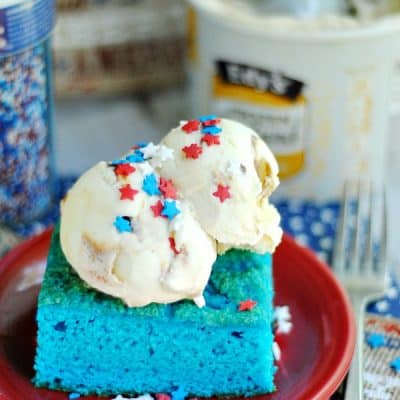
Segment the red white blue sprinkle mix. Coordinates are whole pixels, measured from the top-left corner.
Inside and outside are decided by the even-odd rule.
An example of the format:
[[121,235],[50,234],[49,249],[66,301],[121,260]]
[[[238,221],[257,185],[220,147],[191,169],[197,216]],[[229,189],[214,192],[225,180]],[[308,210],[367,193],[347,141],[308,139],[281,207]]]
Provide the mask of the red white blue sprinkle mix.
[[114,171],[116,175],[124,176],[128,176],[136,171],[135,167],[125,161],[124,162],[124,163],[119,164],[115,167]]
[[222,121],[214,115],[206,115],[208,116],[203,116],[196,119],[190,120],[184,123],[181,128],[186,134],[190,134],[194,132],[199,132],[203,134],[200,140],[200,144],[194,143],[191,144],[182,148],[182,151],[187,159],[197,159],[203,153],[203,149],[201,144],[205,143],[207,146],[220,145],[220,139],[219,135],[223,130],[217,125]]
[[396,373],[400,373],[400,357],[395,358],[390,364],[390,366]]

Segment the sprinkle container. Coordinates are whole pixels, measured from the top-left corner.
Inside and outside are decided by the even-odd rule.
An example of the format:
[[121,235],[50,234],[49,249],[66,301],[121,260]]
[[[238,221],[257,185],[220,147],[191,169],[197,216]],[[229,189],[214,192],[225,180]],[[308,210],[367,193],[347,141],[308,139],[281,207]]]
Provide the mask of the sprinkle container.
[[0,2],[0,222],[11,226],[31,221],[45,213],[51,204],[54,173],[53,169],[52,154],[53,108],[50,42],[49,37],[54,24],[55,6],[54,0],[8,0]]

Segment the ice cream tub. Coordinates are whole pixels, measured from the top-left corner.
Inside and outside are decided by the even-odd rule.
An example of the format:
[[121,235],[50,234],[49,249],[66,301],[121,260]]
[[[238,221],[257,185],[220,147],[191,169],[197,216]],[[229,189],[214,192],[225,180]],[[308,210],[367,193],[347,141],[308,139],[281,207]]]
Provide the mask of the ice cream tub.
[[362,22],[350,17],[327,15],[304,19],[287,16],[268,16],[242,2],[229,2],[221,0],[191,0],[189,64],[192,106],[195,114],[213,112],[223,117],[239,120],[255,129],[266,141],[278,159],[281,179],[280,195],[303,198],[322,199],[335,199],[340,197],[344,179],[365,176],[378,180],[384,179],[392,77],[394,73],[395,60],[400,46],[400,21],[398,17],[383,18],[368,22]]

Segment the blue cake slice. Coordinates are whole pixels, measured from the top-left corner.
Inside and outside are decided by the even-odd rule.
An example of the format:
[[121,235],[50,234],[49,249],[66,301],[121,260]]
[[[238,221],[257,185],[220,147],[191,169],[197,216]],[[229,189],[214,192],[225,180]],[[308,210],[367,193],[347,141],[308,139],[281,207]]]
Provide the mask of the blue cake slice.
[[275,369],[272,351],[273,335],[272,329],[273,307],[272,263],[270,254],[261,255],[246,251],[232,250],[217,259],[208,285],[205,292],[206,306],[200,309],[189,300],[171,304],[154,304],[138,308],[128,308],[119,300],[103,294],[88,287],[73,270],[66,260],[60,246],[58,228],[55,229],[49,254],[47,269],[39,297],[37,317],[38,329],[34,382],[36,386],[85,394],[112,395],[118,394],[169,393],[176,390],[195,396],[228,395],[251,395],[270,392],[276,390],[273,381]]

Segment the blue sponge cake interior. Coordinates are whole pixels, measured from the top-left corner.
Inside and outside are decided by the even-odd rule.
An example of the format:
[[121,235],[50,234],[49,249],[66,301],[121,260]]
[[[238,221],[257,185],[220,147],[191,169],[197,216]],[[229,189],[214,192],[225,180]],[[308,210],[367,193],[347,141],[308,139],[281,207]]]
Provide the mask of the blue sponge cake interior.
[[[52,240],[47,269],[39,298],[37,319],[38,325],[37,349],[34,381],[36,385],[86,394],[113,395],[118,394],[169,393],[178,388],[194,396],[229,395],[250,395],[275,391],[273,380],[275,369],[272,351],[273,335],[272,331],[273,297],[271,258],[269,254],[261,255],[246,251],[233,250],[218,258],[214,265],[211,277],[205,292],[206,306],[199,309],[191,300],[170,304],[152,304],[145,307],[129,308],[120,301],[90,288],[78,277],[66,260],[60,246],[57,227]],[[240,311],[240,304],[248,299],[258,303],[247,310]]]

